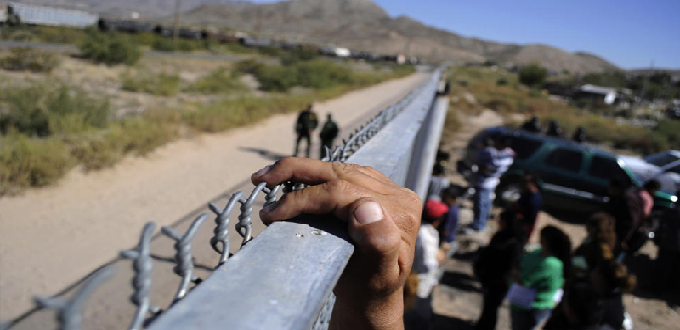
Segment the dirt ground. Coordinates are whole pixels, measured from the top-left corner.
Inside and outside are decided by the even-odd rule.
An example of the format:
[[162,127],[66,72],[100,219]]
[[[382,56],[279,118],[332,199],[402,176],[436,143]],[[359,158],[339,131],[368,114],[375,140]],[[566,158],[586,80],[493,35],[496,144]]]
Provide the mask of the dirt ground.
[[[471,329],[481,312],[482,300],[481,287],[472,274],[472,259],[480,245],[486,244],[495,230],[495,221],[491,221],[486,232],[477,238],[461,237],[457,253],[445,265],[447,271],[434,293],[434,307],[436,315],[434,322],[434,329]],[[631,294],[626,294],[624,299],[627,310],[633,320],[634,330],[649,330],[653,329],[664,330],[678,329],[680,322],[679,308],[680,292],[670,292],[660,298],[645,290],[653,279],[650,271],[653,267],[653,261],[656,256],[656,248],[652,243],[648,243],[637,256],[633,257],[631,262],[632,272],[638,276],[639,287]],[[475,133],[484,128],[502,123],[504,119],[488,109],[480,114],[469,114],[459,113],[463,122],[461,131],[442,142],[442,149],[452,152],[452,158],[449,164],[449,175],[453,183],[466,186],[464,179],[455,172],[455,162],[462,157],[467,142]],[[570,237],[573,246],[578,246],[585,237],[584,219],[578,218],[558,212],[549,213],[541,212],[538,227],[554,225],[565,231]],[[510,330],[509,308],[504,304],[500,311],[497,330]],[[461,223],[470,223],[472,218],[471,203],[465,201],[461,210]],[[532,240],[537,244],[535,235]]]

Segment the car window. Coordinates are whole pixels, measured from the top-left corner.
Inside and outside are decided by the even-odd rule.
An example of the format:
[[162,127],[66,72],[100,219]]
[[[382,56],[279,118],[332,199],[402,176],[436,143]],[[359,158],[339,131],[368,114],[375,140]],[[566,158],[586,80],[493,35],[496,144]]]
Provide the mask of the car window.
[[590,167],[588,172],[592,176],[603,179],[609,181],[615,178],[628,181],[627,183],[630,183],[630,179],[626,172],[622,169],[618,163],[613,159],[600,156],[593,156]]
[[669,154],[660,154],[656,155],[652,155],[644,159],[649,163],[660,167],[662,167],[671,163],[678,160],[679,158],[673,155]]
[[529,139],[522,137],[511,137],[511,147],[515,153],[516,159],[522,160],[527,158],[534,154],[541,146],[543,142],[537,140]]
[[583,154],[579,151],[562,148],[558,148],[553,151],[546,157],[545,164],[549,166],[572,172],[579,172],[580,170],[583,157]]

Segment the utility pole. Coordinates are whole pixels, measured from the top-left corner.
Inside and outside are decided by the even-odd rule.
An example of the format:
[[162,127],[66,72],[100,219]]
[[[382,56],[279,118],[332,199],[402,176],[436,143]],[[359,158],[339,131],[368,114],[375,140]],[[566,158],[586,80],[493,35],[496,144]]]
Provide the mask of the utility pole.
[[173,31],[173,42],[176,48],[177,45],[179,34],[180,13],[182,0],[176,0],[176,5],[174,18]]

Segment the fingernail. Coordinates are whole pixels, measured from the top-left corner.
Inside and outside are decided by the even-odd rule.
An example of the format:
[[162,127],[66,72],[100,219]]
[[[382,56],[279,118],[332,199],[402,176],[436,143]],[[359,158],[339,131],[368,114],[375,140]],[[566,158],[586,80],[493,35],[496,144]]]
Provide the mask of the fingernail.
[[254,173],[255,176],[262,176],[266,174],[270,171],[273,166],[274,165],[269,165],[265,167]]
[[354,217],[358,224],[368,224],[379,221],[383,219],[383,211],[381,206],[376,202],[366,202],[357,207],[354,211]]
[[272,211],[278,206],[279,202],[277,201],[272,203],[271,203],[264,206],[262,210],[262,212],[266,213],[270,213]]

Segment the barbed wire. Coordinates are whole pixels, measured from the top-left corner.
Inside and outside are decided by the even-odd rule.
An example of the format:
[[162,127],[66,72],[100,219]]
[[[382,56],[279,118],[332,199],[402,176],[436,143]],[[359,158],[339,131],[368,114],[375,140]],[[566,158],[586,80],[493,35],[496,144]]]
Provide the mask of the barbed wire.
[[[244,191],[238,191],[231,196],[222,210],[215,203],[209,203],[208,207],[215,216],[215,228],[209,242],[212,248],[220,257],[215,269],[228,262],[230,256],[230,216],[240,203],[235,230],[243,238],[240,245],[241,249],[253,239],[253,207],[260,194],[264,194],[264,206],[276,202],[279,192],[285,194],[294,190],[303,189],[304,185],[291,182],[287,182],[270,189],[263,183],[255,187],[246,198]],[[151,239],[156,227],[155,223],[149,222],[144,227],[140,235],[139,244],[135,249],[122,251],[120,257],[132,260],[134,274],[131,282],[133,290],[130,301],[138,308],[129,326],[128,330],[140,330],[162,313],[162,309],[151,304],[152,271],[153,265],[151,254]],[[409,105],[413,100],[424,92],[433,91],[438,75],[434,75],[430,80],[393,105],[383,110],[351,134],[347,140],[343,140],[342,145],[333,150],[327,149],[324,161],[346,161]],[[53,309],[57,311],[58,330],[80,330],[82,321],[82,307],[86,299],[104,282],[113,275],[113,266],[109,265],[92,274],[70,300],[59,298],[34,298],[39,308]],[[194,261],[192,249],[192,243],[200,226],[208,219],[208,214],[201,214],[192,223],[185,233],[181,234],[168,227],[161,228],[162,234],[175,241],[174,247],[175,252],[173,272],[182,278],[170,307],[183,299],[190,290],[191,284],[200,285],[201,279],[194,275]],[[336,296],[331,294],[320,313],[312,329],[323,330],[328,328]]]

